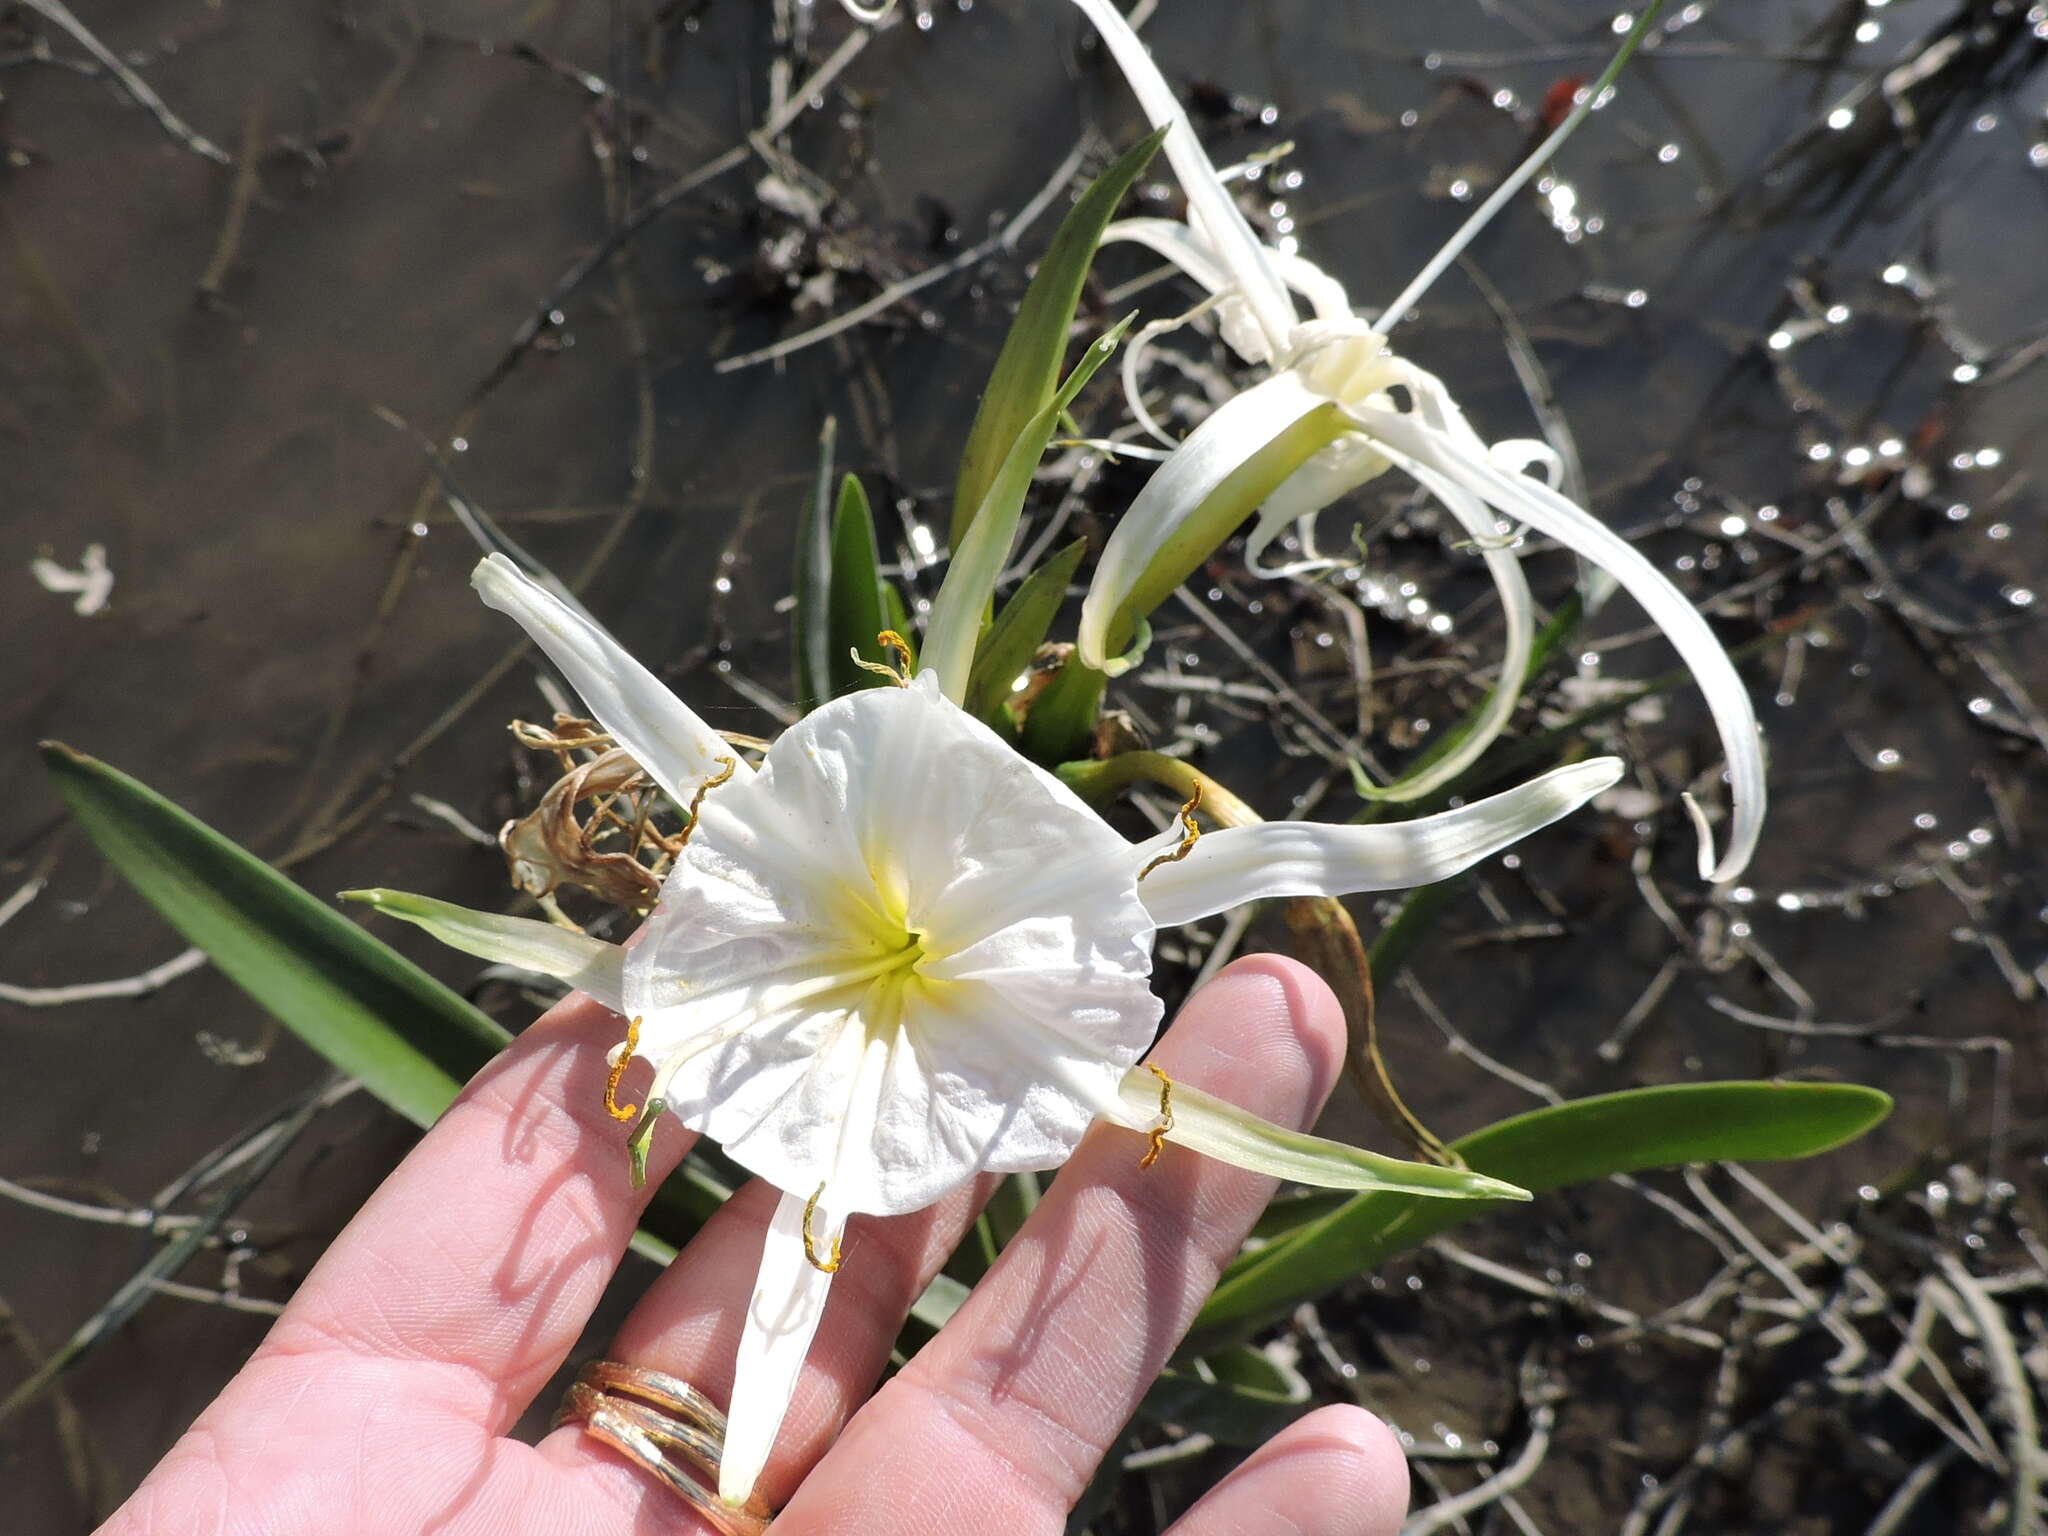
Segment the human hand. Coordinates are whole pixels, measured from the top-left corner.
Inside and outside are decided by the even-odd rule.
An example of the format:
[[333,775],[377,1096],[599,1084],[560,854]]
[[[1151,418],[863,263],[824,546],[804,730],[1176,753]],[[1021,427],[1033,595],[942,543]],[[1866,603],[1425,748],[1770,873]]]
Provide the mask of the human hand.
[[[244,1368],[103,1529],[103,1536],[182,1536],[186,1533],[691,1533],[707,1529],[670,1490],[572,1423],[528,1446],[507,1434],[570,1353],[624,1252],[649,1192],[630,1189],[619,1125],[604,1110],[605,1053],[623,1030],[617,1016],[577,996],[552,1009],[476,1079],[330,1247]],[[953,1321],[870,1399],[909,1307],[963,1236],[993,1185],[984,1179],[913,1215],[852,1220],[837,1281],[760,1491],[779,1509],[775,1532],[889,1532],[893,1536],[1055,1533],[1270,1196],[1274,1182],[1169,1145],[1155,1166],[1140,1170],[1141,1136],[1098,1124]],[[1342,1014],[1328,989],[1300,965],[1263,955],[1234,963],[1190,1001],[1152,1057],[1185,1080],[1286,1125],[1307,1127],[1330,1090],[1344,1051]],[[1333,1406],[1305,1416],[1258,1451],[1170,1528],[1174,1536],[1390,1536],[1408,1497],[1405,1465],[1389,1431],[1360,1409]],[[639,1300],[606,1355],[677,1376],[723,1402],[776,1191],[754,1180],[722,1208]],[[670,1120],[656,1133],[648,1190],[679,1162],[694,1138]]]

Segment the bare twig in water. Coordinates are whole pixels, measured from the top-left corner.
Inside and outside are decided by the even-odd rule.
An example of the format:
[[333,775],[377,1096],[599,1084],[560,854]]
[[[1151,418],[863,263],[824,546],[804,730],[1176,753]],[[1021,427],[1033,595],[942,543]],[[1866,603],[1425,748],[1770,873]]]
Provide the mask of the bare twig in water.
[[144,1305],[162,1281],[172,1279],[232,1213],[253,1188],[268,1175],[320,1110],[326,1090],[325,1085],[302,1095],[263,1152],[239,1179],[219,1194],[195,1224],[163,1248],[121,1285],[71,1337],[0,1402],[0,1427],[37,1402],[73,1364]]
[[[59,1388],[51,1391],[50,1398],[66,1478],[88,1522],[99,1522],[110,1515],[121,1497],[120,1478],[98,1435],[67,1393]],[[35,1338],[5,1300],[0,1297],[0,1335],[5,1335],[31,1370],[41,1367],[44,1358]]]
[[1541,1466],[1550,1449],[1559,1390],[1545,1380],[1535,1366],[1524,1369],[1523,1397],[1528,1410],[1528,1434],[1513,1460],[1490,1477],[1464,1492],[1442,1499],[1411,1517],[1402,1528],[1401,1536],[1430,1536],[1453,1525],[1461,1525],[1467,1517],[1526,1484]]
[[935,282],[980,263],[1000,250],[1014,250],[1016,241],[1080,170],[1088,148],[1085,140],[1072,151],[1037,195],[996,233],[955,256],[910,277],[893,282],[871,298],[821,324],[752,352],[722,359],[715,364],[715,371],[723,374],[779,359],[845,332]]
[[774,138],[796,119],[864,49],[873,34],[858,28],[793,92],[780,110],[771,114],[744,143],[736,145],[670,183],[613,228],[606,238],[564,272],[531,316],[516,331],[504,356],[472,394],[472,401],[484,398],[518,363],[542,331],[556,323],[560,307],[647,227],[700,187],[747,162],[757,140]]
[[80,22],[62,0],[24,0],[28,7],[65,31],[90,54],[137,104],[149,112],[168,135],[190,150],[224,166],[234,164],[233,157],[185,123],[142,78]]
[[103,981],[44,987],[32,987],[0,982],[0,1000],[26,1007],[55,1007],[100,1000],[148,996],[208,963],[206,954],[198,948],[188,948],[170,959],[135,975]]
[[227,212],[209,264],[196,285],[198,298],[203,304],[216,305],[220,302],[227,278],[240,252],[247,214],[258,188],[262,146],[265,135],[265,109],[261,98],[251,100],[245,112],[241,151],[230,194]]

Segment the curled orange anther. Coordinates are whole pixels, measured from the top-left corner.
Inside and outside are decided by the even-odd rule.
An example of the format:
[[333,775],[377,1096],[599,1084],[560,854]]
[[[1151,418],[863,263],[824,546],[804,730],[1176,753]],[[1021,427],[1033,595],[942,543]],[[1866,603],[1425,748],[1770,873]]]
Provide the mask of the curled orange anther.
[[634,1120],[639,1113],[639,1106],[619,1104],[615,1095],[637,1047],[642,1019],[636,1016],[629,1023],[625,1043],[615,1062],[611,1065],[604,1092],[604,1105],[609,1115],[618,1121],[625,1122]]
[[705,798],[711,790],[729,781],[736,770],[737,762],[733,757],[721,756],[715,760],[721,765],[720,772],[702,782],[696,790],[687,809],[688,823],[683,830],[678,844],[679,848],[687,845],[699,822],[699,812]]
[[902,635],[892,629],[884,629],[877,634],[877,645],[886,652],[894,652],[898,659],[899,676],[905,676],[909,672],[912,661],[912,652],[909,644]]
[[1148,1069],[1160,1080],[1160,1119],[1158,1124],[1148,1132],[1148,1148],[1141,1160],[1140,1169],[1149,1169],[1162,1154],[1167,1134],[1174,1128],[1175,1120],[1171,1101],[1173,1081],[1157,1064],[1147,1063]]
[[862,656],[857,648],[850,648],[850,656],[856,666],[866,671],[889,678],[896,687],[909,687],[908,673],[912,655],[908,642],[897,632],[884,629],[877,634],[876,645],[886,653],[893,652],[899,659],[898,666],[868,660]]
[[1202,786],[1199,780],[1193,785],[1193,793],[1180,809],[1179,818],[1183,831],[1182,839],[1176,848],[1153,859],[1141,870],[1137,878],[1141,881],[1148,875],[1162,866],[1180,861],[1192,852],[1202,833],[1194,815],[1202,801]]
[[841,1267],[842,1255],[840,1238],[835,1235],[832,1240],[830,1260],[822,1260],[818,1257],[812,1230],[812,1225],[817,1206],[826,1188],[822,1182],[806,1205],[802,1220],[802,1241],[806,1259],[813,1267],[826,1274],[833,1274]]

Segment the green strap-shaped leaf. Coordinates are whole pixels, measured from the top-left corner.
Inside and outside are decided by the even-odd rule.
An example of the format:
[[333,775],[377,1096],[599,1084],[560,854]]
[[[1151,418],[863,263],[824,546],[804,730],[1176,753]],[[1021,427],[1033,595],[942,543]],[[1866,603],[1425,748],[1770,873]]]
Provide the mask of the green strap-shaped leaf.
[[997,719],[1016,679],[1026,670],[1066,598],[1066,590],[1088,546],[1084,538],[1062,549],[1025,580],[999,612],[992,627],[980,641],[970,678],[966,708],[993,725],[1007,723]]
[[[126,774],[59,743],[44,743],[43,757],[64,800],[111,864],[176,929],[293,1034],[396,1111],[424,1128],[438,1117],[458,1091],[510,1038],[496,1023],[407,959],[190,814]],[[660,1189],[632,1246],[663,1263],[723,1199],[726,1191],[692,1166]]]
[[[1852,1085],[1750,1081],[1662,1086],[1603,1095],[1540,1109],[1493,1124],[1452,1144],[1469,1166],[1538,1193],[1615,1174],[1705,1161],[1794,1159],[1814,1155],[1853,1140],[1885,1118],[1892,1101],[1878,1090]],[[1200,1315],[1183,1353],[1196,1353],[1232,1339],[1448,1228],[1492,1209],[1497,1202],[1440,1200],[1368,1191],[1233,1265]]]
[[1119,320],[1085,350],[1047,404],[1024,425],[1010,445],[966,536],[954,546],[951,561],[927,617],[920,667],[935,670],[946,695],[956,703],[964,701],[972,675],[974,656],[988,621],[995,588],[1012,549],[1033,475],[1062,414],[1120,344],[1135,315]]
[[957,551],[1017,435],[1054,396],[1084,280],[1103,233],[1122,198],[1147,167],[1167,132],[1163,127],[1127,149],[1091,185],[1064,218],[1025,293],[984,392],[961,459],[950,530],[950,542]]
[[831,538],[828,586],[829,675],[832,698],[858,688],[885,684],[887,680],[854,664],[853,652],[872,662],[895,665],[898,659],[884,654],[876,638],[885,629],[894,629],[879,568],[880,554],[869,501],[859,479],[848,473],[841,482]]
[[830,696],[832,665],[830,586],[833,550],[833,519],[830,512],[837,422],[828,416],[820,432],[817,470],[812,493],[800,510],[796,537],[792,626],[798,711],[807,713]]
[[70,809],[110,862],[189,942],[205,951],[223,973],[339,1069],[361,1080],[378,1098],[422,1127],[431,1124],[470,1075],[509,1039],[499,1026],[441,983],[249,853],[136,780],[62,744],[44,743],[44,759]]

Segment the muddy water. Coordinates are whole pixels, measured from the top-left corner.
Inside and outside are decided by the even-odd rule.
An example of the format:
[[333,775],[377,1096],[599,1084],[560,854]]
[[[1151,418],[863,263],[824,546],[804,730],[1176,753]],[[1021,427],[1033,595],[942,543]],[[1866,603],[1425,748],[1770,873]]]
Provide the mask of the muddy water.
[[[48,880],[0,933],[0,980],[31,988],[136,975],[180,948],[60,820],[32,744],[57,737],[131,770],[322,891],[374,881],[502,905],[502,866],[409,798],[424,794],[493,829],[523,793],[503,720],[544,708],[524,664],[472,695],[509,637],[465,587],[474,551],[386,410],[443,439],[456,481],[723,725],[772,728],[758,688],[786,694],[783,589],[791,516],[828,411],[914,577],[943,516],[952,454],[1023,268],[1006,254],[786,363],[714,376],[706,360],[767,344],[949,256],[1026,203],[1088,122],[1127,139],[1134,119],[1050,3],[988,0],[875,40],[788,144],[836,203],[816,228],[756,202],[761,162],[708,181],[562,304],[532,347],[507,350],[571,264],[644,200],[732,146],[769,108],[769,10],[733,3],[604,10],[539,3],[288,8],[141,0],[79,14],[199,132],[257,166],[242,177],[171,139],[27,8],[0,25],[0,646],[12,680],[0,699],[0,896]],[[1775,635],[1752,668],[1773,746],[1777,819],[1744,904],[1703,914],[1679,830],[1656,844],[1681,927],[1736,923],[1836,1021],[1910,1014],[1917,1033],[2017,1037],[2023,1102],[2038,1107],[2038,1026],[1979,934],[2005,944],[2019,973],[2042,962],[2041,743],[1974,649],[2040,697],[2048,671],[2023,595],[2047,584],[2039,366],[2006,364],[2048,321],[2041,79],[2024,44],[1906,146],[1873,104],[1828,130],[1829,109],[1949,13],[1929,4],[1847,15],[1880,28],[1829,66],[1836,9],[1723,4],[1677,31],[1565,157],[1558,190],[1510,210],[1473,259],[1526,334],[1575,437],[1595,506],[1705,595],[1785,558],[1760,525],[1825,537],[1830,496],[1866,506],[1856,450],[1924,460],[1933,486],[1869,526],[1892,575],[1799,579],[1725,615],[1730,640]],[[1530,141],[1530,108],[1610,46],[1609,14],[1579,5],[1528,13],[1168,0],[1150,30],[1168,70],[1200,91],[1220,159],[1294,141],[1268,208],[1367,305],[1384,301]],[[1817,1209],[1930,1149],[1984,1163],[1988,1059],[1789,1037],[1736,1024],[1709,997],[1776,1016],[1794,1009],[1753,958],[1687,969],[1614,1062],[1593,1054],[1675,948],[1626,873],[1630,825],[1610,817],[1601,836],[1553,836],[1454,910],[1416,963],[1435,1005],[1482,1050],[1569,1093],[1688,1076],[1818,1070],[1884,1083],[1903,1111],[1866,1149],[1785,1181]],[[43,1009],[0,1003],[0,1174],[79,1199],[132,1209],[322,1070],[205,970],[144,996]],[[78,1530],[143,1472],[261,1335],[264,1317],[166,1297],[66,1378],[97,1468],[67,1473],[53,1416],[34,1413],[0,1435],[0,1463],[32,1530]],[[411,1138],[377,1107],[353,1100],[328,1113],[244,1209],[247,1294],[279,1298]],[[136,1232],[1,1204],[0,1297],[36,1349],[65,1339],[150,1251]],[[1598,1191],[1506,1229],[1505,1252],[1595,1254],[1607,1294],[1646,1307],[1695,1285],[1703,1254],[1616,1238],[1635,1212]],[[1453,275],[1406,334],[1492,437],[1535,430],[1491,307]],[[1424,1116],[1455,1129],[1525,1106],[1525,1091],[1450,1054],[1417,1004],[1385,999],[1396,1064]],[[1379,1402],[1414,1427],[1498,1428],[1505,1374],[1425,1329],[1399,1347],[1445,1368]],[[1661,1428],[1592,1413],[1544,1513],[1610,1525],[1632,1497],[1636,1464],[1600,1442],[1639,1429],[1653,1461]],[[1265,719],[1218,712],[1219,751],[1274,815],[1321,770]],[[1276,600],[1242,620],[1253,643],[1348,719],[1316,663],[1317,609]],[[1675,783],[1704,763],[1698,709],[1683,693],[1625,744]],[[1650,675],[1668,662],[1619,600],[1584,631],[1609,676]],[[1428,537],[1389,538],[1377,556],[1456,613],[1475,591]],[[86,617],[30,576],[38,555],[72,568],[97,543],[115,575],[110,603]],[[1395,672],[1373,744],[1454,716],[1457,701]],[[1231,677],[1234,663],[1190,629],[1176,666]],[[1379,662],[1433,655],[1426,635],[1376,626]],[[847,28],[821,7],[797,73],[824,61]],[[475,971],[399,934],[397,943],[461,986]],[[1541,555],[1531,567],[1555,597],[1570,571]],[[517,1024],[527,1003],[490,987],[484,1001]],[[1996,1146],[2014,1179],[2039,1146]],[[1340,1105],[1342,1134],[1378,1134]],[[218,1256],[184,1278],[220,1285]]]

